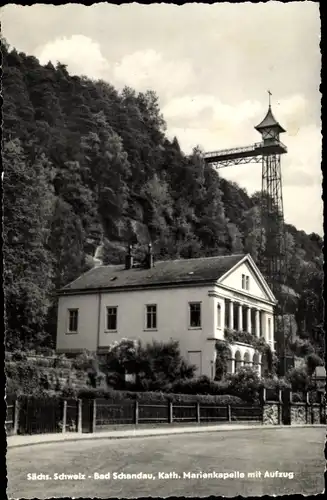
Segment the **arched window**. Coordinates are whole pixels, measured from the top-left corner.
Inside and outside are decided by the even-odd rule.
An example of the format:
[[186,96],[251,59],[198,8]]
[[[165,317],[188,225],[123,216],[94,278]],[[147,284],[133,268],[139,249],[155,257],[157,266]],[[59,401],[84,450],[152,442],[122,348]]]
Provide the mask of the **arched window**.
[[237,372],[239,368],[240,368],[242,364],[241,354],[238,350],[235,354],[235,372]]
[[245,352],[244,355],[243,360],[244,366],[246,366],[250,365],[250,356],[248,352]]
[[221,305],[219,302],[217,305],[217,328],[221,328],[221,313],[222,313],[221,309]]

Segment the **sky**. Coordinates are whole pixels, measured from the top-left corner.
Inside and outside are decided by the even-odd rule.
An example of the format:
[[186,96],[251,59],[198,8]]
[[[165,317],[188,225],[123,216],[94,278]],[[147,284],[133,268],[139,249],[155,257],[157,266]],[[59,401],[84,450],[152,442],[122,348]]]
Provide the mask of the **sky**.
[[[161,109],[167,124],[167,136],[177,137],[184,152],[189,154],[196,145],[207,151],[247,145],[260,141],[260,136],[254,128],[265,116],[268,106],[268,89],[272,94],[272,109],[276,118],[286,131],[280,138],[289,150],[282,158],[283,193],[285,220],[308,233],[315,232],[323,236],[323,217],[321,155],[321,96],[319,91],[321,64],[319,3],[307,1],[284,3],[271,1],[266,3],[217,3],[212,5],[196,3],[182,5],[160,4],[141,5],[136,3],[117,5],[106,3],[95,4],[90,7],[74,4],[58,6],[38,4],[31,6],[7,5],[1,9],[2,33],[10,45],[18,50],[37,57],[42,64],[59,61],[66,65],[70,73],[108,81],[120,90],[127,85],[139,91],[154,90],[159,97]],[[258,163],[221,169],[219,173],[227,179],[236,182],[250,194],[261,189],[261,167]]]

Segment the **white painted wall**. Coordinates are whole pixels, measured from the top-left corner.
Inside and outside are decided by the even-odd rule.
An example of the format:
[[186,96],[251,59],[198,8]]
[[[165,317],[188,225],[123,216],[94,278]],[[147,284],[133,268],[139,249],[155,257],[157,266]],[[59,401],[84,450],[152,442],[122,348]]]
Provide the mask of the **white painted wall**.
[[[56,347],[57,351],[62,352],[72,351],[85,349],[92,351],[96,351],[97,347],[97,323],[99,299],[99,294],[90,294],[86,295],[66,296],[59,297],[58,309],[57,332]],[[78,333],[68,333],[68,309],[78,309]]]
[[[100,312],[99,341],[97,346],[99,305],[99,294],[92,294],[60,297],[58,312],[57,350],[61,351],[82,349],[95,350],[105,347],[122,338],[139,339],[145,344],[157,340],[163,342],[167,342],[172,339],[179,341],[182,356],[187,360],[189,351],[199,351],[202,358],[200,373],[210,376],[211,370],[211,364],[214,354],[214,342],[206,340],[208,337],[213,338],[216,334],[216,302],[214,298],[208,296],[208,287],[187,287],[189,288],[132,291],[109,293],[102,293],[100,300]],[[189,323],[189,302],[201,302],[201,328],[190,328]],[[79,332],[75,334],[67,334],[68,308],[79,308]],[[146,330],[146,304],[157,304],[157,330]],[[117,332],[106,332],[106,321],[107,307],[117,307]]]
[[[191,355],[199,360],[199,374],[212,376],[215,357],[215,339],[224,339],[225,311],[225,299],[241,300],[244,304],[253,307],[258,307],[265,312],[263,319],[264,334],[267,341],[267,327],[268,316],[273,318],[273,305],[261,300],[267,296],[259,285],[257,280],[248,266],[244,263],[223,281],[224,286],[228,285],[231,289],[219,286],[209,287],[205,286],[150,290],[115,292],[97,294],[71,295],[59,297],[57,339],[57,348],[59,352],[75,351],[85,349],[92,351],[109,346],[115,341],[123,338],[138,339],[145,343],[155,340],[166,342],[172,339],[179,341],[181,353],[185,359],[189,359],[190,352],[196,353]],[[200,329],[190,328],[189,323],[189,302],[201,302],[201,313],[202,323]],[[157,330],[146,330],[145,317],[147,304],[157,304]],[[118,307],[117,332],[106,332],[106,319],[107,307]],[[79,330],[77,334],[67,334],[68,328],[68,312],[69,308],[77,308],[79,312]],[[242,274],[250,274],[250,295],[242,295]],[[221,303],[221,325],[219,329],[217,322],[217,302]],[[272,348],[274,338],[272,320]]]

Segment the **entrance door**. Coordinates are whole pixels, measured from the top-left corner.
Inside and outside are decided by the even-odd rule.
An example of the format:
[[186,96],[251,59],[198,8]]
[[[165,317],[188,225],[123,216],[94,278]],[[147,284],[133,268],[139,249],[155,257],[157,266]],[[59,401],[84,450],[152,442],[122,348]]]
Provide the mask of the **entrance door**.
[[188,351],[188,359],[189,363],[196,366],[196,370],[194,374],[197,377],[202,375],[202,351]]

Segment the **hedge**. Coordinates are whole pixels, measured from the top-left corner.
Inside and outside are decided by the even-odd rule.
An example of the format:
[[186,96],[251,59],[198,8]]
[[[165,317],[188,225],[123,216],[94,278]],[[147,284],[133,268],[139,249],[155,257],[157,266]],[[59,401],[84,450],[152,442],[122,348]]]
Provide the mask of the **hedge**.
[[80,399],[89,399],[102,398],[107,399],[114,403],[130,400],[138,401],[140,403],[147,404],[164,403],[170,401],[174,403],[197,403],[222,405],[233,404],[244,404],[245,401],[236,396],[226,394],[224,395],[201,395],[179,394],[159,392],[142,392],[120,391],[106,391],[94,389],[80,391],[77,395]]

